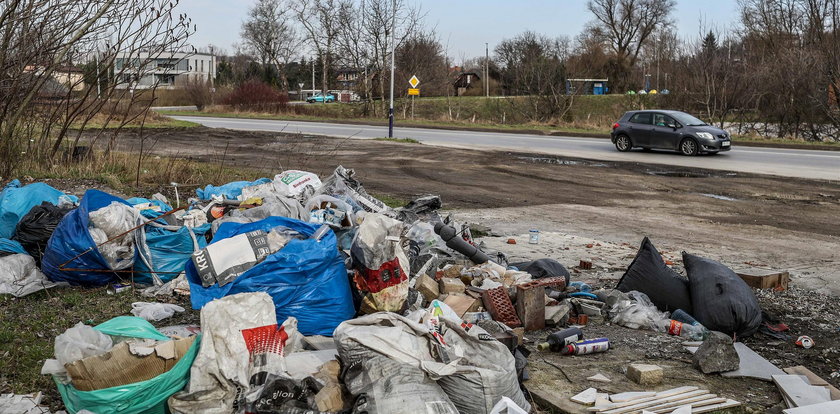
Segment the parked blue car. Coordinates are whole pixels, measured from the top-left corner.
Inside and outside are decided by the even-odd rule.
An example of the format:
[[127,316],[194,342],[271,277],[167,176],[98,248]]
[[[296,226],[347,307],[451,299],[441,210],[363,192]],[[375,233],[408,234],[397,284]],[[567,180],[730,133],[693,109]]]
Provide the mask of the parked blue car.
[[335,96],[331,94],[328,94],[325,96],[320,93],[318,93],[312,96],[311,96],[306,99],[306,102],[310,103],[323,102],[329,103],[335,101]]

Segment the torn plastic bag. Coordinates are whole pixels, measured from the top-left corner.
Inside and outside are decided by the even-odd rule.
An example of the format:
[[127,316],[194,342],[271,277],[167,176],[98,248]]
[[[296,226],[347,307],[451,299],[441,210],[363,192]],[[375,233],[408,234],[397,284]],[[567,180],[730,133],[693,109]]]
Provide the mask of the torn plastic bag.
[[67,373],[64,367],[65,364],[82,359],[87,357],[101,355],[109,351],[114,346],[111,337],[92,327],[79,322],[74,326],[69,328],[55,338],[54,347],[54,353],[55,359],[49,359],[45,361],[41,371],[42,376],[48,374],[52,375],[65,376]]
[[623,292],[638,291],[646,294],[655,305],[662,311],[670,312],[681,309],[692,315],[692,297],[689,291],[689,281],[666,265],[660,254],[649,239],[645,236],[635,257],[615,288]]
[[[69,384],[65,385],[54,377],[66,409],[71,413],[77,413],[84,409],[100,414],[164,414],[168,412],[166,402],[170,396],[184,387],[189,379],[190,368],[202,341],[200,334],[192,344],[187,352],[170,370],[151,379],[130,384],[91,391],[81,391]],[[112,337],[142,338],[165,341],[170,339],[159,332],[148,322],[139,318],[121,315],[93,328]]]
[[627,292],[626,299],[619,297],[615,299],[615,303],[609,311],[610,318],[613,323],[632,329],[652,329],[653,324],[657,321],[664,319],[668,319],[668,312],[663,312],[658,309],[645,294],[637,291]]
[[[117,275],[111,271],[109,264],[97,248],[89,230],[90,219],[89,214],[114,202],[118,202],[128,205],[124,200],[98,190],[87,190],[78,208],[68,213],[56,228],[49,240],[42,261],[42,270],[52,281],[61,282],[67,282],[74,285],[95,286],[105,285],[118,280]],[[61,270],[59,267],[66,262],[64,268],[73,270]]]
[[345,202],[334,197],[323,195],[319,195],[310,198],[307,202],[305,208],[309,215],[308,221],[312,223],[327,224],[336,229],[352,227],[355,222],[352,206]]
[[381,214],[372,213],[366,215],[363,221],[357,230],[351,249],[351,255],[355,269],[355,275],[354,280],[359,291],[365,293],[361,309],[365,313],[384,311],[396,312],[402,309],[408,294],[408,273],[410,266],[408,259],[401,245],[401,240],[404,224],[398,220],[392,219]]
[[10,254],[12,255],[0,256],[0,295],[6,294],[10,294],[16,297],[22,297],[40,290],[51,288],[60,284],[49,281],[46,277],[36,266],[34,259],[30,256],[26,254]]
[[275,195],[262,196],[262,205],[247,209],[238,209],[232,210],[229,214],[230,217],[244,217],[254,219],[254,221],[266,218],[272,216],[277,216],[291,218],[306,221],[308,220],[309,214],[297,200],[291,198]]
[[38,265],[40,263],[43,252],[50,237],[58,224],[71,209],[67,208],[59,207],[48,202],[43,202],[42,204],[31,208],[27,214],[21,218],[16,227],[12,239],[18,241],[21,245],[35,260]]
[[226,199],[238,199],[242,193],[243,188],[247,187],[271,182],[271,180],[267,178],[261,178],[252,182],[246,181],[238,181],[232,182],[219,186],[207,185],[206,187],[196,189],[196,195],[201,200],[208,200],[215,196],[220,196]]
[[569,286],[570,274],[566,268],[556,260],[548,258],[544,258],[526,262],[510,263],[510,266],[516,267],[519,270],[529,273],[535,279],[550,277],[565,277],[566,286]]
[[185,266],[195,252],[207,246],[205,235],[210,227],[210,223],[196,228],[182,227],[159,227],[152,225],[144,227],[146,247],[138,250],[138,254],[134,266],[134,282],[144,284],[153,284],[154,280],[153,273],[164,283],[174,279],[185,270]]
[[716,261],[683,252],[683,259],[689,279],[692,299],[703,306],[696,306],[691,314],[705,327],[710,330],[722,332],[729,335],[735,334],[739,338],[749,337],[758,330],[762,322],[762,312],[756,296],[750,287],[733,271],[724,265]]
[[364,211],[384,214],[390,217],[395,217],[396,213],[381,201],[368,194],[360,182],[354,178],[355,174],[354,170],[338,166],[330,177],[323,181],[321,188],[315,195],[330,195],[346,202],[354,207],[354,212]]
[[133,302],[131,313],[136,316],[149,321],[159,321],[171,317],[177,312],[184,312],[184,308],[177,305],[167,303]]
[[316,406],[315,397],[322,387],[314,378],[310,377],[300,380],[296,380],[278,375],[268,374],[265,380],[265,384],[260,395],[247,412],[259,414],[288,413],[296,413],[303,414],[316,412],[311,408]]
[[411,201],[403,207],[396,209],[397,219],[410,224],[415,223],[419,220],[426,222],[436,222],[440,221],[440,216],[436,213],[442,206],[442,202],[440,197],[435,195],[427,195]]
[[[156,199],[150,199],[138,197],[131,197],[125,201],[139,211],[142,216],[148,219],[153,220],[166,213],[172,210],[172,207],[162,200]],[[161,224],[168,224],[165,219],[161,219]]]
[[282,217],[271,217],[257,222],[245,224],[224,223],[214,236],[212,244],[231,237],[257,230],[269,231],[278,227],[284,227],[297,232],[308,239],[293,239],[280,250],[240,275],[232,282],[223,286],[214,285],[204,288],[193,263],[189,262],[186,267],[187,278],[190,283],[192,306],[198,310],[214,299],[238,293],[261,291],[269,293],[274,300],[278,320],[284,320],[291,316],[297,318],[299,331],[305,335],[322,335],[331,336],[336,327],[345,320],[353,317],[355,313],[348,279],[343,259],[337,248],[335,234],[329,230],[319,241],[311,238],[320,226]]
[[146,220],[141,218],[139,211],[123,202],[114,201],[107,206],[90,212],[90,228],[91,236],[98,246],[99,251],[108,263],[110,268],[114,270],[121,270],[130,268],[134,263],[136,248],[136,231],[131,231]]
[[269,373],[281,371],[284,355],[300,348],[301,339],[294,326],[294,319],[290,318],[282,326],[278,327],[272,298],[263,292],[255,292],[228,296],[208,303],[201,311],[202,345],[191,367],[189,382],[184,390],[172,396],[169,401],[169,407],[173,413],[223,413],[240,412],[246,408],[246,395],[259,395]]
[[20,180],[13,180],[5,186],[0,194],[0,238],[11,238],[18,223],[32,208],[39,205],[43,202],[48,202],[54,205],[60,204],[62,199],[69,200],[75,203],[77,200],[76,196],[69,196],[45,183],[34,183],[21,187]]

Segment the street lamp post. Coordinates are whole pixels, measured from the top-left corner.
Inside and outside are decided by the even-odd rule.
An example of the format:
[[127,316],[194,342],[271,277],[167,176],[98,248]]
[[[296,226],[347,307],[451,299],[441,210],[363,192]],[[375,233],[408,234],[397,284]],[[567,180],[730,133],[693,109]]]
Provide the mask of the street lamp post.
[[394,85],[395,63],[395,26],[396,4],[396,0],[393,0],[392,5],[392,15],[391,38],[391,58],[390,95],[389,118],[389,132],[388,137],[393,139],[394,111]]

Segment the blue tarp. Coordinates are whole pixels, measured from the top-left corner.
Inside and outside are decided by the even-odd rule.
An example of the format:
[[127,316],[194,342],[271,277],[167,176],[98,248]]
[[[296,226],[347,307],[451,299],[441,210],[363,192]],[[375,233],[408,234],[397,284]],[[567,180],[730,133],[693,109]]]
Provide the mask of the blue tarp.
[[[50,280],[57,282],[67,282],[73,285],[96,286],[106,285],[117,280],[115,272],[96,272],[91,270],[109,269],[108,263],[95,247],[95,243],[88,230],[90,213],[107,206],[115,201],[127,204],[124,200],[98,190],[88,190],[84,195],[78,208],[68,213],[58,225],[49,240],[42,261],[42,270]],[[64,268],[89,269],[80,271],[62,271],[58,267],[72,259]],[[84,254],[87,250],[92,248],[92,250]],[[78,254],[82,255],[75,259]]]
[[204,189],[200,188],[196,189],[196,193],[199,199],[204,200],[209,200],[214,195],[221,195],[228,199],[235,199],[240,196],[244,187],[267,183],[273,181],[268,178],[261,178],[252,182],[246,181],[238,181],[229,183],[219,186],[207,185]]
[[6,253],[21,254],[28,254],[21,244],[17,241],[5,238],[0,238],[0,256]]
[[[190,257],[195,250],[195,243],[191,237],[189,228],[181,227],[177,232],[151,226],[146,226],[146,242],[152,257],[152,265],[159,278],[165,283],[178,276],[180,272],[184,271],[186,263],[190,261]],[[149,268],[140,258],[136,258],[134,269],[138,272],[133,279],[138,283],[151,284],[153,283]],[[192,229],[198,244],[198,249],[204,248],[207,244],[205,235],[210,229],[210,223]]]
[[[299,331],[305,335],[321,335],[332,336],[334,330],[340,323],[353,317],[355,312],[345,265],[336,245],[336,235],[330,230],[320,241],[293,239],[284,247],[238,277],[232,282],[224,286],[215,284],[207,288],[203,287],[192,261],[188,262],[186,272],[191,288],[191,300],[194,308],[199,309],[212,300],[237,293],[263,291],[272,296],[275,305],[277,320],[284,321],[290,316],[297,318]],[[279,226],[294,230],[308,237],[316,231],[319,226],[283,217],[271,217],[252,223],[223,223],[214,235],[213,242],[256,230],[268,231]]]
[[[13,236],[15,228],[20,219],[27,214],[32,207],[39,205],[45,201],[57,205],[59,202],[59,197],[66,195],[62,192],[44,183],[34,183],[21,187],[20,180],[13,180],[5,186],[0,195],[0,238],[9,238]],[[75,202],[78,199],[74,196],[67,196]]]

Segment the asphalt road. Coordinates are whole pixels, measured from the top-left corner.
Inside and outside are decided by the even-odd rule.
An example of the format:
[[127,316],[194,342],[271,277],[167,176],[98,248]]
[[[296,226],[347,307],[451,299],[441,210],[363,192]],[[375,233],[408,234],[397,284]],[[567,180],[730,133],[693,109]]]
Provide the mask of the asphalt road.
[[[780,176],[832,180],[840,180],[840,151],[829,151],[744,147],[735,147],[731,151],[712,156],[705,155],[690,157],[668,152],[644,152],[637,150],[626,153],[618,152],[608,139],[536,135],[415,128],[402,128],[396,125],[394,135],[400,138],[413,138],[425,144],[463,148],[534,152],[596,160],[636,162],[776,175]],[[367,139],[387,136],[387,127],[313,122],[241,119],[182,116],[172,116],[173,118],[198,123],[208,127],[238,130],[283,132]]]

